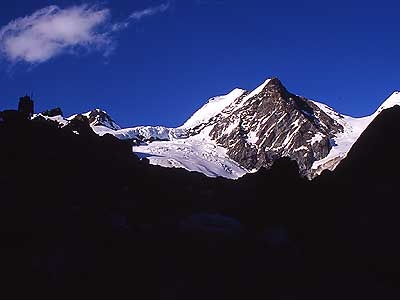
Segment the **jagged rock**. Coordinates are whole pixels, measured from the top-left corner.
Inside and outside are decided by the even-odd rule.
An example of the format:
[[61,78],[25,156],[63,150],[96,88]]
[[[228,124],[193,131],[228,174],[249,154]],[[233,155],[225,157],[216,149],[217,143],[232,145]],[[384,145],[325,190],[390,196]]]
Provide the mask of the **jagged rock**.
[[32,122],[39,123],[48,124],[46,125],[57,127],[61,127],[61,124],[55,120],[50,119],[52,118],[47,118],[42,115],[42,114],[38,114],[40,115],[37,115],[32,118]]
[[[331,118],[310,100],[290,93],[277,78],[273,78],[263,87],[261,91],[253,96],[246,94],[242,95],[211,121],[213,128],[210,132],[210,136],[220,145],[227,149],[227,154],[234,160],[249,170],[257,170],[263,167],[270,168],[276,159],[287,156],[296,161],[303,175],[311,175],[310,169],[314,162],[326,156],[331,148],[330,140],[335,134],[344,130],[342,126]],[[204,127],[211,125],[207,123]]]
[[70,130],[81,135],[90,136],[94,136],[95,134],[91,128],[90,126],[89,119],[86,117],[82,115],[76,115],[67,125],[62,128],[65,130]]
[[61,108],[57,107],[58,108],[52,108],[54,109],[47,110],[41,113],[43,116],[52,117],[59,116],[63,116],[63,112],[62,112]]
[[121,129],[119,125],[104,111],[99,109],[95,109],[91,111],[85,114],[85,115],[88,119],[90,124],[93,126],[104,126],[111,129],[116,130],[117,130]]

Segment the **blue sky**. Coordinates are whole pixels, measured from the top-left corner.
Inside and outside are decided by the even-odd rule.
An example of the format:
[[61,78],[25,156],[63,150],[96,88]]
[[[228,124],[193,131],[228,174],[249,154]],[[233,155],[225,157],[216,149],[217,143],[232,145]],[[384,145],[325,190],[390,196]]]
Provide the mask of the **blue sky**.
[[15,107],[19,96],[33,92],[37,111],[61,105],[65,115],[87,111],[96,107],[104,108],[121,126],[148,125],[179,126],[210,97],[228,92],[234,88],[253,89],[268,77],[278,76],[290,91],[328,104],[343,113],[358,116],[370,114],[395,90],[400,90],[399,72],[400,68],[400,5],[393,1],[286,1],[236,0],[114,1],[73,1],[15,0],[0,2],[0,109]]

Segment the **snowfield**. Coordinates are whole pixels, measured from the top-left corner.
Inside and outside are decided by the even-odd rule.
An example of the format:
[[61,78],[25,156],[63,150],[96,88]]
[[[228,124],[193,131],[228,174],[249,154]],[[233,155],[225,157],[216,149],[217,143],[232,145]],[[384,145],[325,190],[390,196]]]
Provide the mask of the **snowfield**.
[[227,156],[225,148],[218,146],[212,141],[204,137],[195,136],[185,139],[179,139],[168,141],[157,141],[138,146],[133,146],[133,151],[141,158],[145,157],[149,160],[151,164],[166,167],[184,168],[189,171],[196,171],[204,174],[210,177],[217,177],[219,176],[232,179],[236,179],[246,174],[248,172]]

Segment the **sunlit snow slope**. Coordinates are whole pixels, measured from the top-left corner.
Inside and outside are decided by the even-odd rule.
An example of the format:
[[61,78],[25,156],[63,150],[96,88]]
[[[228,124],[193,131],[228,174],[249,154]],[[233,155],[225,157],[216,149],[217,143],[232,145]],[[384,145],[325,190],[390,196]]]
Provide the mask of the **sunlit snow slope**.
[[139,145],[133,147],[133,151],[141,158],[148,158],[151,164],[158,165],[165,167],[172,167],[183,168],[190,171],[196,171],[204,174],[210,177],[216,177],[221,176],[226,178],[235,179],[240,177],[247,173],[245,169],[228,157],[226,149],[217,145],[210,138],[206,130],[197,135],[182,139],[172,139],[169,141],[156,141]]
[[180,128],[193,128],[208,121],[220,113],[228,106],[231,104],[238,98],[247,91],[240,89],[236,88],[227,95],[219,96],[211,98],[208,102],[192,115],[192,117],[187,120]]

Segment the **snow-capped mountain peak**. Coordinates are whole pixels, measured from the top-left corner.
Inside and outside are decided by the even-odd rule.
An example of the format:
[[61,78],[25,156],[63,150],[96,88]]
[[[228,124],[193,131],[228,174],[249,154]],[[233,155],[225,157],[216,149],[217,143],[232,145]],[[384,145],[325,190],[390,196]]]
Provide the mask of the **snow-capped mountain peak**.
[[[347,154],[360,135],[367,127],[377,114],[384,109],[400,104],[400,92],[395,92],[382,104],[375,114],[362,118],[355,118],[340,114],[327,105],[295,95],[287,91],[278,78],[269,78],[250,93],[237,88],[227,95],[212,98],[201,108],[179,129],[185,131],[187,135],[182,135],[179,141],[174,139],[164,142],[135,147],[134,151],[146,154],[152,163],[165,166],[183,167],[190,170],[196,170],[211,176],[218,173],[217,168],[205,170],[188,163],[184,158],[196,161],[196,154],[202,155],[201,147],[192,148],[201,140],[201,145],[209,145],[220,149],[218,153],[225,153],[224,162],[231,160],[248,172],[255,172],[261,167],[270,167],[277,158],[287,156],[296,160],[303,175],[312,178],[316,176],[326,169],[333,170]],[[234,178],[244,172],[236,169],[234,173],[227,174],[225,170],[220,170],[219,176]],[[205,165],[203,160],[200,165]],[[172,133],[178,129],[172,129]]]
[[330,117],[310,100],[293,94],[287,91],[278,78],[270,78],[249,94],[238,100],[233,109],[225,109],[231,113],[218,119],[209,135],[219,144],[226,148],[229,156],[248,170],[255,171],[262,167],[270,167],[277,158],[285,156],[290,157],[298,162],[302,174],[309,176],[309,171],[313,162],[324,157],[329,151],[329,140],[334,133],[342,131],[342,126]]
[[[221,176],[234,179],[240,177],[249,172],[255,172],[262,167],[269,168],[278,158],[289,157],[297,162],[302,175],[313,178],[326,169],[333,170],[346,156],[361,134],[381,111],[400,104],[400,92],[394,92],[372,115],[361,118],[355,118],[341,114],[325,104],[307,99],[289,92],[277,77],[267,79],[251,92],[237,88],[225,95],[212,97],[181,126],[177,128],[170,128],[162,126],[143,126],[121,129],[105,111],[95,109],[82,115],[88,119],[93,131],[99,135],[111,134],[120,139],[132,140],[133,150],[138,156],[148,158],[151,164],[167,167],[177,167],[200,172],[212,177]],[[46,118],[59,123],[63,127],[78,115],[65,119],[61,116]]]
[[[97,108],[92,110],[85,113],[80,114],[87,118],[88,118],[89,122],[92,127],[99,126],[105,127],[112,130],[118,130],[122,128],[110,117],[110,116],[107,112],[99,108]],[[78,116],[79,115],[75,114],[65,119],[69,121],[70,121],[74,119],[74,118]]]

